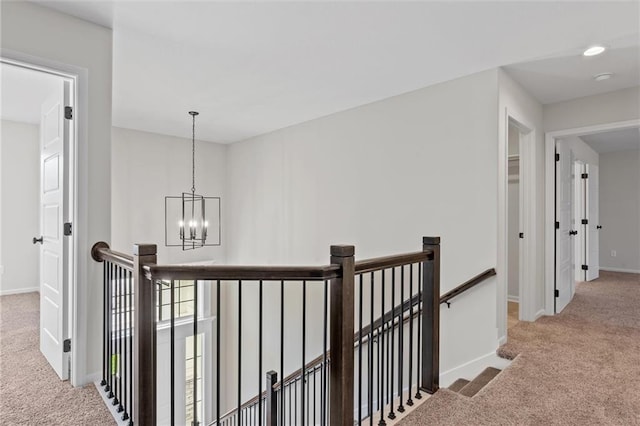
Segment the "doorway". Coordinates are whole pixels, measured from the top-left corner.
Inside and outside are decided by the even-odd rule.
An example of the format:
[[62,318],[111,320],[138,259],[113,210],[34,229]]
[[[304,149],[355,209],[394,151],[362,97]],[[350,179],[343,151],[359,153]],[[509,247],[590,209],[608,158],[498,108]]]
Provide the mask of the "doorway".
[[[549,312],[560,313],[574,297],[576,282],[597,280],[600,270],[610,268],[603,265],[603,261],[611,263],[618,251],[609,248],[615,239],[614,234],[619,233],[615,244],[626,247],[631,256],[638,257],[637,238],[626,236],[637,222],[637,217],[628,209],[621,208],[620,201],[601,203],[601,158],[618,157],[631,159],[636,158],[640,141],[638,134],[639,119],[629,121],[605,124],[548,133],[546,137],[546,266],[546,308]],[[613,196],[620,193],[620,187],[630,180],[618,177],[621,167],[607,165],[607,196]],[[636,187],[628,190],[622,201],[632,198],[638,192]],[[609,228],[602,223],[601,206],[605,208]],[[631,174],[639,167],[637,162],[627,167]],[[605,251],[600,250],[602,237],[608,243]],[[608,176],[613,175],[617,180]]]
[[522,280],[520,275],[522,270],[521,263],[522,248],[521,240],[523,235],[522,202],[520,154],[521,132],[516,122],[510,119],[508,125],[508,138],[507,142],[508,156],[508,179],[507,202],[508,211],[507,220],[508,235],[507,246],[508,257],[507,262],[508,277],[507,288],[507,331],[520,321],[520,288]]
[[40,351],[60,379],[67,380],[73,376],[71,338],[75,331],[73,311],[75,266],[74,255],[75,241],[71,227],[75,216],[75,143],[76,125],[73,119],[73,109],[76,104],[76,77],[2,58],[0,62],[2,78],[2,145],[0,158],[2,162],[0,231],[2,244],[0,259],[2,274],[0,289],[2,295],[34,292],[38,293],[40,322],[39,345]]

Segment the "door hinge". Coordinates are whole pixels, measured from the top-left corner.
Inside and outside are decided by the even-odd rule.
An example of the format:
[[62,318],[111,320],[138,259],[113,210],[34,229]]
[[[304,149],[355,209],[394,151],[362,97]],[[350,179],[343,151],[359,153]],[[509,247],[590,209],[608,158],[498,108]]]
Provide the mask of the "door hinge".
[[588,219],[582,219],[581,222],[581,224],[586,225],[588,224]]
[[519,234],[519,238],[522,239],[524,238],[524,233],[520,232]]
[[588,177],[588,173],[582,173],[581,177],[584,179],[587,179]]
[[588,266],[589,265],[582,265],[582,270],[586,270],[585,271],[589,269]]
[[73,119],[73,107],[69,106],[65,106],[64,111],[64,115],[65,119],[69,120]]
[[63,342],[63,352],[65,352],[66,353],[71,351],[71,339],[65,339]]
[[65,222],[63,228],[63,234],[66,236],[71,236],[72,234],[72,223],[70,222]]
[[556,298],[559,297],[559,290],[557,289],[554,290],[554,295]]
[[555,160],[558,161],[560,160],[560,155],[561,154],[557,153],[555,155]]
[[555,223],[555,229],[559,229],[560,228],[560,224],[557,220]]

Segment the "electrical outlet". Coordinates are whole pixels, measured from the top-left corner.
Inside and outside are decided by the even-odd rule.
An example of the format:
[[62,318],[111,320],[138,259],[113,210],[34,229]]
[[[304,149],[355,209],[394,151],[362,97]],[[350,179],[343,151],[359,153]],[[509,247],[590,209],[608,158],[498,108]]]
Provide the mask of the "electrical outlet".
[[617,253],[616,254],[616,250],[611,250],[611,257],[616,257]]

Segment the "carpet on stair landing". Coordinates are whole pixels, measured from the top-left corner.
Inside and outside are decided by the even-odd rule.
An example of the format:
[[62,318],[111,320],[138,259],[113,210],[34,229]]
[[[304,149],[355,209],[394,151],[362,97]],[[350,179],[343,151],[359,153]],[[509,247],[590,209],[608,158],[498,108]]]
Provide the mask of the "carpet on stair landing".
[[446,389],[441,389],[399,423],[404,426],[431,424],[442,425],[501,425],[505,424],[544,425],[627,425],[640,424],[640,302],[640,275],[602,272],[599,280],[577,284],[575,298],[560,315],[542,318],[533,323],[521,322],[509,330],[509,343],[499,349],[500,355],[516,359],[473,398],[468,398]]
[[68,381],[61,381],[39,350],[39,293],[0,296],[0,424],[7,425],[113,425],[115,422],[93,384],[77,388],[72,387]]

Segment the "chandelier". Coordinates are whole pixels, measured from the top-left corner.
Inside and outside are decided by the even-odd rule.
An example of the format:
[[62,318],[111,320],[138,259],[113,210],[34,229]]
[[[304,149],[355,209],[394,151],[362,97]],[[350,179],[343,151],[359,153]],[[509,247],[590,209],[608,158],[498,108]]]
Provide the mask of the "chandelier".
[[[192,184],[189,192],[182,192],[180,197],[172,196],[165,197],[165,240],[167,246],[181,246],[183,250],[190,250],[210,245],[219,245],[219,235],[220,201],[219,197],[206,197],[196,193],[195,182],[195,118],[200,114],[195,111],[188,111],[192,118],[192,133],[191,166]],[[210,226],[208,214],[212,214],[214,222],[218,223],[214,230],[216,242],[208,241]],[[207,212],[207,200],[211,205]],[[180,200],[180,206],[175,204]]]

